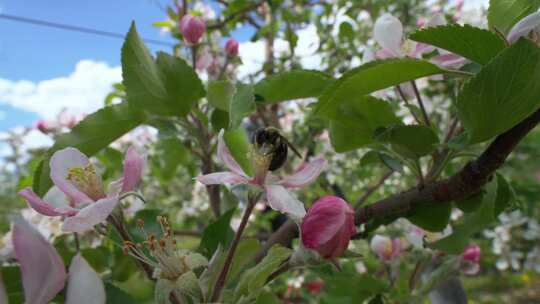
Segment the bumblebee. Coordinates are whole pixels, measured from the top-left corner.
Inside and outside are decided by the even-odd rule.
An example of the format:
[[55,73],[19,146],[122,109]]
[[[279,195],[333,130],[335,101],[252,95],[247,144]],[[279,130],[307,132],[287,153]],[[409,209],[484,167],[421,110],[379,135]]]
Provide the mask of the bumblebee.
[[252,136],[252,143],[259,154],[266,156],[270,156],[271,158],[270,164],[268,168],[270,171],[274,171],[282,167],[286,160],[288,153],[288,147],[299,157],[302,158],[301,154],[297,150],[279,131],[278,129],[271,127],[267,127],[265,128],[261,128],[255,131]]

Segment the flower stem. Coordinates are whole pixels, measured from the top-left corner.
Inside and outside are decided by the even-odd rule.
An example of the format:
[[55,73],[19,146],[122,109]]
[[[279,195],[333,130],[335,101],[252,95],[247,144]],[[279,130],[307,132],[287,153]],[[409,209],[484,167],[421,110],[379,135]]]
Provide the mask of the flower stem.
[[422,99],[415,81],[413,80],[412,79],[411,83],[415,95],[421,110],[425,124],[429,127],[431,127],[431,123],[430,122],[429,117],[426,110]]
[[235,252],[244,230],[247,225],[248,220],[253,210],[255,205],[259,198],[260,194],[250,196],[239,227],[235,235],[235,237],[228,252],[225,262],[214,287],[211,299],[212,303],[218,301],[222,289],[225,283],[227,274],[228,274]]

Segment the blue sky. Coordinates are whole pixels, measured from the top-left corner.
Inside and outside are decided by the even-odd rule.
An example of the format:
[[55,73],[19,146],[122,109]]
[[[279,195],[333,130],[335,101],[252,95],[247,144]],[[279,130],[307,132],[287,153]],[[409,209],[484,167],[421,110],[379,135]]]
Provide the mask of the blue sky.
[[[51,79],[65,77],[73,73],[76,65],[82,60],[88,60],[105,63],[112,68],[120,65],[120,51],[123,41],[121,39],[98,36],[0,19],[0,79],[8,80],[12,82],[29,81],[35,84]],[[0,13],[90,28],[123,34],[127,32],[132,20],[136,22],[139,33],[142,37],[171,43],[175,42],[167,35],[161,34],[159,30],[151,25],[155,21],[164,20],[166,16],[159,3],[163,6],[168,2],[164,0],[96,0],[90,1],[48,0],[0,0]],[[7,105],[0,95],[0,131],[20,125],[31,125],[39,115]],[[249,37],[245,29],[234,33],[235,38],[242,41]],[[146,44],[154,52],[159,50],[170,51],[170,47],[152,44]]]

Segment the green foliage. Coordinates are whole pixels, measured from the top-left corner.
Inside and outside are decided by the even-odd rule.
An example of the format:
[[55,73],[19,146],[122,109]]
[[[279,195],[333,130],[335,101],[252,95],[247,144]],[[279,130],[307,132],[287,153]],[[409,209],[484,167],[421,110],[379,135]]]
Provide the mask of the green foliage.
[[499,175],[496,179],[489,183],[486,187],[486,193],[483,197],[482,203],[479,209],[473,213],[467,214],[463,222],[455,228],[452,234],[432,244],[433,247],[451,254],[460,254],[470,241],[470,237],[475,233],[482,230],[495,221],[499,211],[507,207],[511,199],[510,190],[508,184],[503,177]]
[[239,127],[241,123],[243,118],[254,112],[256,110],[254,93],[253,86],[240,83],[237,83],[236,88],[236,92],[234,96],[231,101],[229,109],[229,129],[235,129]]
[[429,27],[418,31],[409,36],[410,39],[432,45],[446,50],[476,62],[483,65],[486,64],[506,47],[506,42],[498,35],[490,31],[466,25],[451,24],[443,26],[433,27]]
[[175,175],[179,166],[186,164],[190,161],[189,152],[187,148],[183,144],[177,137],[162,136],[156,144],[156,155],[155,160],[159,165],[160,170],[156,170],[158,175],[159,173],[165,181],[171,180]]
[[503,34],[507,34],[513,26],[520,20],[530,14],[535,12],[540,6],[540,0],[490,0],[490,3],[487,17],[490,28],[494,28],[503,33]]
[[255,86],[255,94],[263,99],[264,103],[273,103],[290,100],[312,97],[317,97],[321,95],[325,88],[333,82],[333,78],[326,74],[318,71],[304,70],[293,70],[272,75],[258,82]]
[[154,60],[138,35],[133,23],[122,48],[122,74],[128,102],[135,107],[160,115],[169,115],[184,116],[189,112],[196,101],[204,96],[205,92],[201,81],[191,67],[182,59],[160,52],[156,55],[158,59]]
[[198,251],[207,257],[211,257],[220,245],[225,248],[227,247],[234,237],[234,232],[230,226],[230,221],[236,209],[231,209],[226,212],[219,217],[216,221],[207,226],[203,233],[201,241],[199,247]]
[[292,253],[292,250],[275,244],[269,251],[262,261],[255,266],[246,271],[242,276],[235,289],[235,299],[239,299],[243,296],[256,298],[265,284],[268,278],[285,260],[289,258]]
[[134,304],[139,303],[134,299],[127,293],[121,289],[110,283],[105,283],[106,299],[106,303],[109,304]]
[[414,59],[393,59],[387,60],[371,62],[349,71],[328,87],[320,97],[315,109],[316,113],[323,116],[334,119],[340,119],[339,114],[339,107],[342,103],[360,96],[366,95],[382,89],[398,85],[404,82],[427,76],[444,73],[445,71],[437,66],[426,61]]
[[9,303],[24,303],[24,296],[20,268],[13,266],[6,266],[4,267],[0,267],[0,283],[3,283],[8,300]]
[[252,176],[252,166],[249,154],[250,154],[250,146],[248,138],[245,130],[241,128],[238,129],[225,131],[224,135],[224,139],[230,151],[234,158],[242,168],[247,175]]
[[242,270],[246,266],[252,261],[256,254],[260,251],[262,247],[259,241],[255,239],[248,239],[240,241],[238,245],[235,255],[232,262],[228,277],[233,280]]
[[469,197],[461,200],[455,201],[455,206],[459,209],[465,213],[471,213],[476,211],[481,207],[483,200],[484,193],[482,192],[481,192]]
[[414,224],[426,230],[433,232],[438,232],[442,231],[447,227],[449,223],[452,210],[452,204],[448,203],[443,203],[439,204],[435,204],[428,207],[420,207],[416,209],[412,215],[407,218]]
[[469,134],[471,144],[487,140],[508,130],[537,110],[540,104],[540,82],[536,81],[540,78],[540,48],[527,39],[520,39],[519,41],[502,52],[479,72],[475,77],[465,84],[458,97],[457,104],[458,114],[461,122]]
[[123,103],[115,105],[103,108],[96,112],[89,115],[72,129],[71,132],[61,135],[57,137],[54,145],[48,150],[46,155],[34,175],[33,189],[39,195],[44,195],[52,185],[49,175],[50,170],[49,165],[50,158],[54,152],[67,147],[75,147],[88,156],[92,156],[111,143],[144,122],[144,116],[141,112],[133,110],[127,103]]
[[433,152],[439,142],[437,134],[429,127],[421,125],[399,125],[395,126],[392,126],[378,132],[376,136],[376,139],[382,142],[390,143],[394,151],[405,157],[415,159],[429,154]]
[[339,120],[331,120],[329,129],[331,142],[336,152],[345,152],[359,148],[374,142],[373,135],[376,129],[387,126],[400,123],[391,106],[388,102],[369,96],[361,96],[357,98],[348,100],[340,105],[339,113]]
[[228,81],[210,81],[207,86],[207,98],[209,103],[214,107],[223,111],[228,111],[232,100],[236,92],[236,88],[234,84]]

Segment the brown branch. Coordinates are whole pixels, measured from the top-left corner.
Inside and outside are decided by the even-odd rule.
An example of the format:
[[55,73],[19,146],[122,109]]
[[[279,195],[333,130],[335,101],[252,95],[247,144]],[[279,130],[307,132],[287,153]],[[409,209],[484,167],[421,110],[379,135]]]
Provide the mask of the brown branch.
[[[508,156],[523,138],[540,123],[540,109],[511,129],[498,136],[477,159],[468,163],[457,173],[451,177],[444,180],[425,185],[422,189],[415,187],[372,204],[356,210],[355,223],[359,225],[373,219],[380,219],[392,216],[402,216],[420,206],[433,206],[446,203],[469,196],[477,192],[484,186],[495,171],[502,166]],[[267,250],[275,244],[285,244],[291,241],[298,234],[297,227],[290,219],[268,239],[260,253],[256,256],[259,260],[266,254]]]

